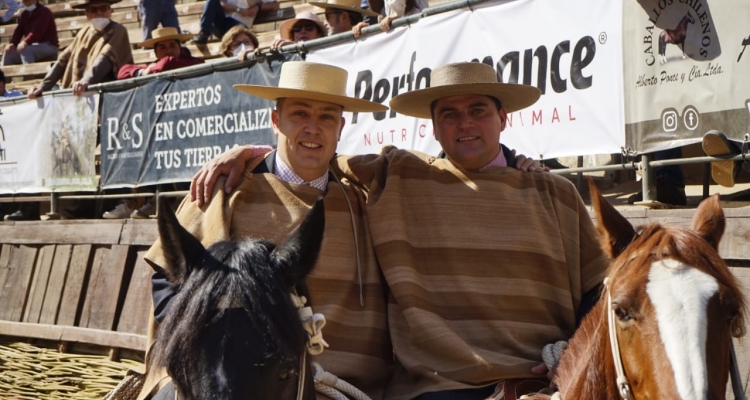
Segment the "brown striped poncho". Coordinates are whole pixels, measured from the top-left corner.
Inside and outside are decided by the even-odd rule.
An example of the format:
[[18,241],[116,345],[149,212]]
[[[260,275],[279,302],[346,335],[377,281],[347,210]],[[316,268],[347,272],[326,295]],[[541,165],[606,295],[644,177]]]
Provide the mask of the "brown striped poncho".
[[607,262],[596,240],[594,228],[586,209],[574,186],[564,178],[548,173],[524,173],[511,168],[502,168],[481,172],[469,172],[458,168],[446,159],[437,159],[387,147],[381,156],[338,157],[337,165],[347,176],[369,188],[367,212],[370,230],[378,260],[391,292],[388,313],[391,338],[398,362],[394,377],[386,392],[387,399],[410,399],[425,392],[485,386],[506,379],[532,376],[530,369],[541,362],[541,352],[544,345],[569,338],[575,329],[575,315],[583,294],[602,281]]
[[[377,264],[364,217],[365,198],[363,192],[344,180],[341,186],[335,182],[329,182],[325,202],[326,223],[324,241],[317,265],[307,279],[313,310],[326,316],[327,323],[322,333],[330,347],[315,359],[325,369],[359,388],[375,399],[380,399],[384,388],[392,372],[393,354],[388,335],[385,290]],[[205,245],[221,240],[239,240],[248,236],[267,239],[277,243],[305,216],[322,192],[309,186],[283,182],[271,173],[252,174],[252,167],[246,170],[241,185],[228,196],[219,189],[215,190],[211,202],[201,210],[187,198],[178,209],[178,220]],[[342,191],[342,186],[350,200],[356,222],[359,245],[364,306],[360,305],[360,295],[353,230],[348,206]],[[160,244],[158,240],[145,257],[158,265],[164,265]],[[223,188],[222,180],[215,187]]]

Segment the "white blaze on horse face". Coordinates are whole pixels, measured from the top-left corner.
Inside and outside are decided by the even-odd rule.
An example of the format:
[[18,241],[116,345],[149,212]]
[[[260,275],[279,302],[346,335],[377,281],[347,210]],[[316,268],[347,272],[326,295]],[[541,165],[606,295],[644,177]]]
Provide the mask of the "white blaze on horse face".
[[682,400],[696,400],[706,398],[707,392],[706,350],[707,322],[707,308],[709,300],[718,290],[718,283],[713,277],[697,269],[672,259],[666,259],[652,263],[646,291],[655,309],[659,331],[665,350],[675,374],[675,382]]

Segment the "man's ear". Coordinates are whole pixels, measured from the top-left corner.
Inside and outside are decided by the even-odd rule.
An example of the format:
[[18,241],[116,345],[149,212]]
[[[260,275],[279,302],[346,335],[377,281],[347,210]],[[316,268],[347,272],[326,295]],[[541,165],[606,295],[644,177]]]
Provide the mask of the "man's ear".
[[505,129],[507,120],[507,112],[505,108],[503,107],[498,111],[501,121],[501,131],[503,131]]
[[337,142],[338,141],[340,141],[341,135],[346,122],[345,116],[344,118],[343,116],[341,117],[340,128],[338,134]]
[[279,116],[278,112],[276,109],[272,110],[271,117],[272,127],[275,135],[279,137],[280,131],[280,130],[278,126],[279,120]]

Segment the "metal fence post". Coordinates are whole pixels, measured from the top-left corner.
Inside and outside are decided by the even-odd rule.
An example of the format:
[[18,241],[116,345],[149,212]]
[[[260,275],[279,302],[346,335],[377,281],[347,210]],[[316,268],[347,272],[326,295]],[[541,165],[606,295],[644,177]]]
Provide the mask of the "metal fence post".
[[646,202],[656,201],[656,190],[654,181],[653,176],[653,170],[649,164],[649,158],[647,154],[642,154],[641,157],[642,185],[642,194],[643,192],[642,201]]

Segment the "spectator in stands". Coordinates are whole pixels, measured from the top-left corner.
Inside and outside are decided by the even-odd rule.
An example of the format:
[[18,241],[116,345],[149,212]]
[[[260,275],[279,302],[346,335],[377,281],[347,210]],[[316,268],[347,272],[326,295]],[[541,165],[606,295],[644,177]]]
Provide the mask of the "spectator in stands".
[[378,14],[369,10],[361,9],[361,0],[329,0],[326,2],[309,2],[309,4],[319,7],[324,8],[325,12],[326,23],[331,34],[336,34],[351,31],[358,37],[362,28],[369,25],[363,20],[367,16],[377,16]]
[[59,45],[56,24],[51,10],[36,0],[23,0],[24,8],[10,42],[3,51],[2,66],[10,65],[27,64],[44,61],[53,61],[57,59]]
[[7,98],[19,96],[20,96],[24,95],[19,91],[14,89],[15,90],[8,91],[6,88],[6,79],[3,71],[1,69],[0,71],[0,93],[2,97]]
[[428,0],[369,0],[372,10],[380,13],[384,17],[380,22],[381,29],[385,32],[389,32],[391,23],[394,19],[419,13],[429,6]]
[[180,32],[178,16],[175,4],[177,0],[139,0],[138,11],[142,22],[143,40],[146,41],[152,38],[152,33],[160,23],[164,27],[171,27]]
[[196,44],[206,44],[213,33],[218,38],[223,37],[226,32],[235,25],[241,24],[248,28],[251,28],[256,16],[262,12],[274,11],[279,9],[279,3],[275,0],[207,0],[205,4],[203,13],[200,22],[200,31],[192,41]]
[[54,66],[48,73],[41,84],[30,90],[28,96],[32,99],[41,96],[43,92],[52,89],[61,78],[60,89],[72,88],[75,95],[81,95],[92,84],[115,80],[118,72],[122,66],[128,63],[134,63],[130,44],[127,29],[120,24],[110,19],[112,14],[111,5],[121,0],[89,0],[85,3],[73,6],[73,8],[86,9],[85,14],[91,25],[85,27],[79,31],[74,40],[61,54]]
[[229,30],[222,38],[220,49],[220,52],[227,57],[238,57],[239,61],[244,61],[247,57],[247,55],[255,51],[259,46],[259,42],[257,38],[251,30],[241,25],[237,25]]
[[125,64],[118,72],[117,79],[125,79],[167,71],[203,63],[204,59],[193,57],[188,50],[180,45],[190,39],[193,36],[189,34],[180,34],[176,28],[168,27],[154,30],[152,39],[147,40],[141,43],[141,47],[148,48],[153,47],[156,58],[156,62],[147,65]]
[[314,13],[305,11],[297,14],[295,18],[285,21],[281,26],[279,30],[280,38],[275,39],[271,46],[272,49],[277,49],[283,46],[300,42],[319,38],[327,36],[327,30],[323,22]]
[[16,0],[0,0],[0,8],[7,7],[7,11],[3,15],[1,19],[3,23],[7,23],[15,14],[21,7],[21,4]]

